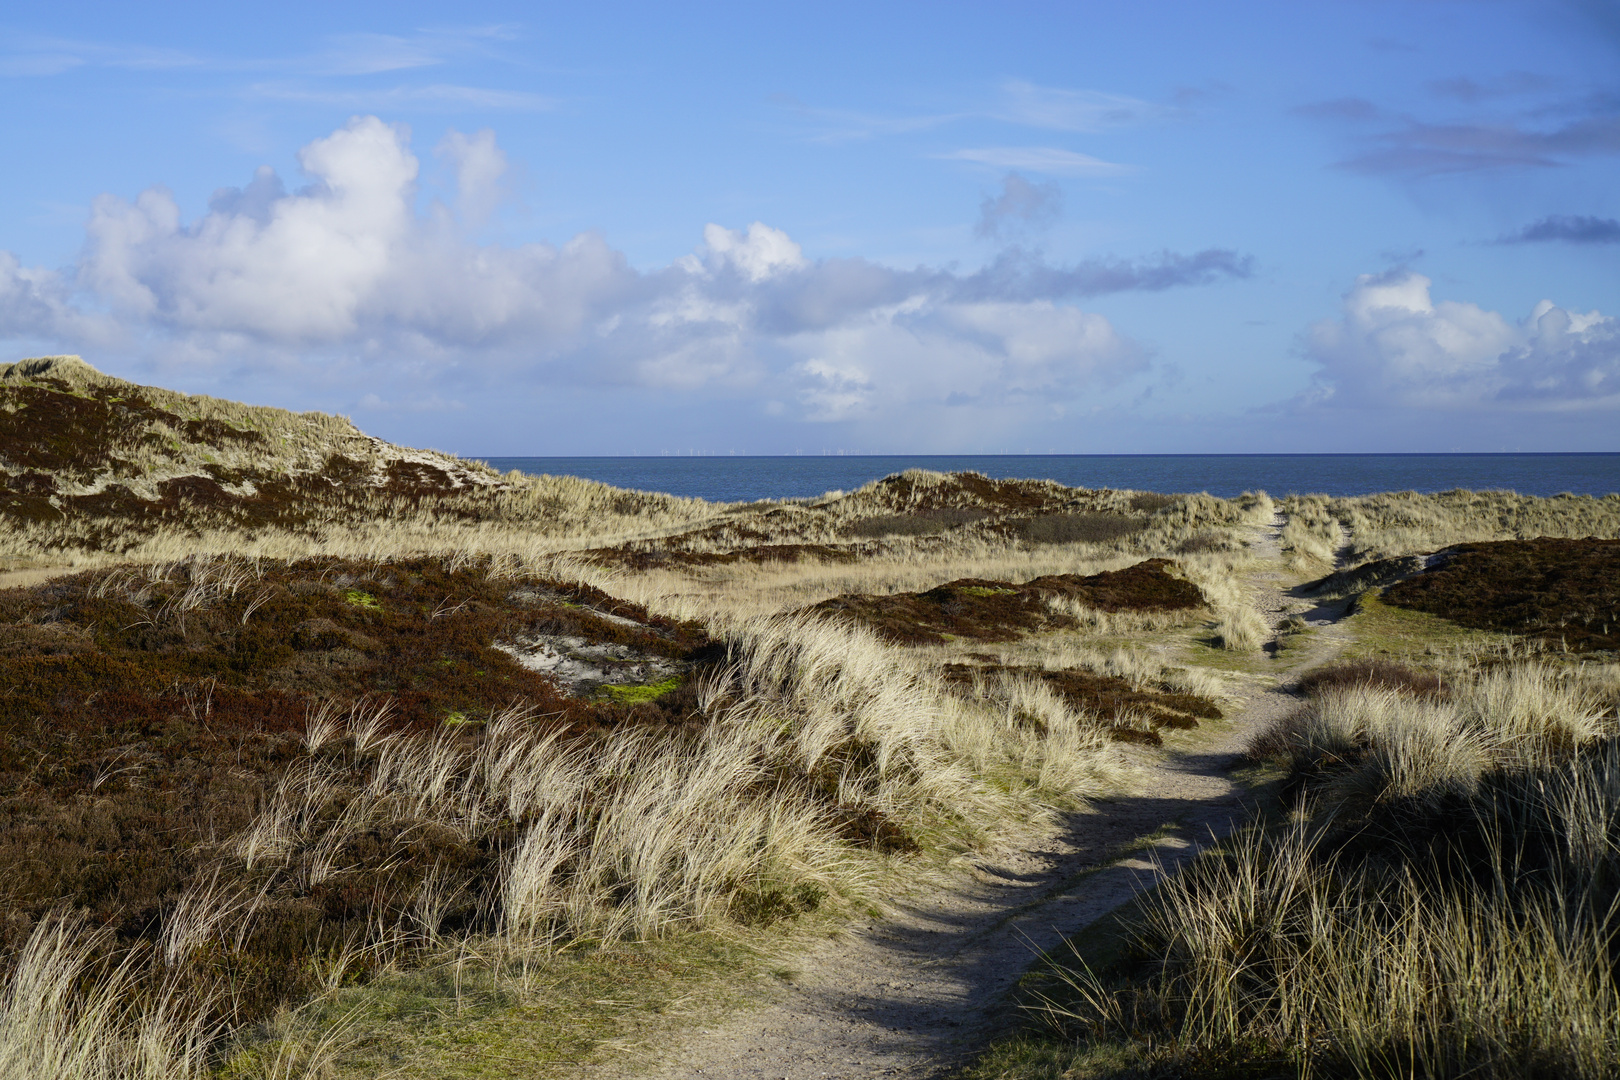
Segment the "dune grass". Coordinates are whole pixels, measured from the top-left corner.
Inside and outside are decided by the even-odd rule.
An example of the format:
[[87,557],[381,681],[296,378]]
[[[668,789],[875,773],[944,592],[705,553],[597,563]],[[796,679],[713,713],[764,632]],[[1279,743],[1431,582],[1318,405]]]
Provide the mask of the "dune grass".
[[[905,859],[926,865],[1022,829],[1042,829],[1050,814],[1103,791],[1119,774],[1097,721],[1052,698],[1035,709],[952,693],[930,668],[861,629],[814,617],[782,615],[715,624],[719,658],[693,670],[683,712],[656,711],[675,691],[628,703],[568,704],[549,717],[523,702],[443,718],[428,696],[418,716],[379,696],[348,703],[311,698],[300,722],[268,737],[262,787],[235,765],[198,784],[227,784],[250,801],[240,822],[218,813],[173,864],[179,891],[157,894],[153,921],[126,917],[119,931],[83,932],[67,915],[44,912],[12,958],[12,1020],[0,1025],[0,1054],[37,1054],[46,1042],[74,1058],[61,1074],[198,1076],[219,1064],[218,1049],[282,1007],[456,948],[508,970],[578,947],[599,948],[728,926],[759,927],[858,902]],[[442,566],[420,560],[327,566],[318,581],[263,562],[210,560],[101,573],[46,588],[58,604],[41,624],[16,622],[13,645],[43,648],[51,671],[95,655],[92,639],[49,621],[81,602],[96,608],[129,658],[131,691],[140,685],[139,656],[203,658],[187,646],[213,640],[228,656],[242,632],[292,616],[357,672],[407,673],[408,668],[366,668],[364,651],[405,632],[475,634],[454,647],[466,651],[502,596],[553,595],[546,619],[632,641],[648,627],[653,644],[679,653],[691,631],[614,601],[606,594],[451,555]],[[192,719],[155,719],[140,731],[162,738],[176,760],[157,770],[144,743],[92,754],[87,795],[138,811],[148,772],[172,788],[216,741],[229,751],[232,727],[251,715],[256,670],[222,669],[191,696]],[[332,1046],[291,1033],[251,1060],[268,1070],[311,1069]],[[427,647],[420,677],[472,679],[485,673]],[[266,701],[287,704],[272,655]],[[20,1067],[17,1075],[50,1075],[56,1064]],[[89,970],[89,997],[73,997]]]
[[1611,950],[1620,904],[1615,806],[1620,804],[1620,684],[1612,670],[1519,663],[1481,671],[1459,666],[1441,678],[1367,663],[1316,679],[1308,705],[1258,738],[1252,754],[1281,766],[1297,811],[1278,826],[1252,825],[1143,898],[1114,950],[1054,958],[1043,999],[1033,1008],[1040,1027],[983,1059],[974,1075],[1001,1078],[1048,1076],[1614,1076],[1620,1048],[1620,991]]

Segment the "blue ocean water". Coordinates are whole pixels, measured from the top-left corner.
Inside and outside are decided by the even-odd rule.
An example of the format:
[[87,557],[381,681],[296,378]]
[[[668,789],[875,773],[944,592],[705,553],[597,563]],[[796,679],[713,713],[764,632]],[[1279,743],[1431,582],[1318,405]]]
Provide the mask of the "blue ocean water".
[[1312,493],[1348,496],[1400,490],[1505,489],[1542,497],[1563,492],[1598,495],[1620,492],[1620,453],[1573,454],[1104,455],[600,457],[492,457],[483,460],[502,472],[514,469],[533,474],[574,475],[622,487],[723,501],[816,496],[832,490],[851,490],[886,475],[914,467],[940,471],[977,471],[992,477],[1050,479],[1071,487],[1124,488],[1165,492],[1206,492],[1223,498],[1258,489],[1277,495]]

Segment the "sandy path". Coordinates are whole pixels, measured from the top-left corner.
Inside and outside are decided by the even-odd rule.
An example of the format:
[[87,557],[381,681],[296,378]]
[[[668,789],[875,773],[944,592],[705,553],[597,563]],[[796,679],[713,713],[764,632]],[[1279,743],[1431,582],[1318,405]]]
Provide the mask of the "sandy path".
[[[635,1075],[658,1077],[780,1078],[935,1077],[948,1073],[1005,1026],[1009,1018],[997,1008],[1033,959],[1032,949],[1049,949],[1189,859],[1210,837],[1223,835],[1245,815],[1244,792],[1228,776],[1251,732],[1296,706],[1298,701],[1261,676],[1230,723],[1206,727],[1157,752],[1131,748],[1141,777],[1133,792],[1098,804],[1090,813],[1072,816],[1060,834],[1038,848],[1003,852],[974,864],[971,878],[950,889],[898,899],[888,918],[852,929],[795,959],[796,975],[778,1000],[689,1033]],[[1328,659],[1342,647],[1344,632],[1324,617],[1309,618],[1319,628],[1306,648],[1290,651],[1278,670],[1298,671]],[[1281,571],[1264,568],[1249,579],[1259,608],[1274,628],[1293,610],[1283,592]],[[1252,547],[1268,566],[1280,566],[1277,538],[1283,520],[1280,514],[1271,529],[1257,529]],[[1151,848],[1119,859],[1119,850],[1170,825]]]

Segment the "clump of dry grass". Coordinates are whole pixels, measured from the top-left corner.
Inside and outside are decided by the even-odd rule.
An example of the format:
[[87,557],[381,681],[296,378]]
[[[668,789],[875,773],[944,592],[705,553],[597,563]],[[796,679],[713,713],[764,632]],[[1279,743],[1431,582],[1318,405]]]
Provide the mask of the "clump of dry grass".
[[136,985],[137,957],[111,968],[96,958],[104,953],[110,934],[88,928],[80,918],[64,913],[40,922],[18,955],[0,998],[0,1076],[22,1080],[188,1080],[206,1073],[208,1047],[217,1033],[206,1028],[196,1002],[171,999],[160,981],[154,988]]
[[1360,1076],[1611,1077],[1620,1047],[1620,987],[1610,946],[1620,928],[1620,751],[1616,685],[1608,673],[1523,664],[1454,675],[1441,697],[1367,679],[1326,685],[1303,714],[1283,722],[1265,741],[1265,755],[1282,757],[1310,794],[1292,823],[1277,831],[1252,826],[1144,899],[1130,957],[1109,973],[1058,964],[1059,986],[1039,1011],[1065,1037],[1128,1042],[1144,1068],[1224,1075],[1261,1065],[1272,1072]]
[[1291,497],[1282,503],[1294,530],[1285,536],[1305,560],[1314,560],[1323,552],[1343,547],[1348,564],[1429,552],[1464,542],[1551,538],[1620,538],[1620,495],[1533,497],[1506,491],[1455,490],[1431,494],[1412,492],[1386,493],[1350,498],[1333,498],[1317,495]]
[[1256,745],[1285,758],[1296,778],[1323,777],[1335,800],[1358,805],[1416,798],[1434,801],[1477,791],[1487,774],[1506,769],[1528,769],[1561,759],[1610,731],[1614,725],[1613,691],[1592,674],[1555,668],[1541,663],[1524,663],[1460,673],[1447,680],[1444,695],[1411,693],[1410,686],[1370,679],[1323,687],[1303,710],[1281,722],[1281,728],[1258,735]]
[[[230,995],[196,974],[238,950],[299,896],[342,894],[353,845],[439,835],[498,854],[492,876],[427,875],[405,900],[367,911],[323,964],[333,987],[363,958],[371,970],[461,937],[502,962],[580,941],[604,943],[730,923],[765,923],[863,894],[895,858],[922,849],[951,852],[1045,821],[1050,811],[1098,793],[1118,774],[1096,727],[1051,701],[1040,711],[948,695],[933,673],[860,630],[810,618],[738,619],[723,629],[731,661],[706,675],[698,694],[702,725],[666,734],[630,725],[583,740],[534,724],[521,706],[493,715],[473,738],[461,724],[418,735],[392,728],[386,702],[311,709],[292,760],[249,825],[201,852],[210,867],[167,907],[151,945],[124,952],[124,966],[89,981],[89,996],[76,996],[84,967],[110,943],[45,924],[18,960],[10,985],[11,1012],[0,1017],[0,1055],[79,1055],[20,1075],[191,1075],[220,1033],[204,1022]],[[230,574],[203,572],[189,580],[227,589]],[[127,574],[119,587],[140,588]]]

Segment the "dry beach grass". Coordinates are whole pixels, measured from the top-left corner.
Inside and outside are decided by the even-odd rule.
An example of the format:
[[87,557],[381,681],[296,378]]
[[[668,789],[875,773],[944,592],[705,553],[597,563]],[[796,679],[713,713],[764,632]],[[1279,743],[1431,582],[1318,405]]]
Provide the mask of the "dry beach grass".
[[[840,926],[904,883],[942,882],[988,852],[1049,843],[1204,737],[1232,739],[1258,686],[1356,623],[1348,604],[1373,579],[1285,594],[1294,581],[1466,542],[1617,535],[1620,501],[1456,492],[1343,499],[1156,495],[913,471],[814,499],[726,505],[512,473],[368,439],[342,419],[261,409],[132,386],[60,357],[0,371],[0,531],[6,568],[68,573],[0,593],[0,658],[12,688],[0,710],[7,892],[0,1076],[310,1077],[383,1067],[354,1048],[403,1045],[405,1026],[378,1004],[417,973],[454,987],[426,1008],[461,1010],[464,987],[483,987],[489,1017],[558,995],[564,1018],[619,999],[608,963],[577,998],[588,958],[627,955],[702,940],[744,949],[790,940],[796,926]],[[1280,832],[1258,826],[1160,889],[1140,940],[1163,962],[1096,979],[1078,973],[1049,1013],[1065,1046],[1147,1038],[1152,1052],[1124,1067],[1237,1076],[1251,1059],[1349,1074],[1521,1066],[1600,1074],[1613,1027],[1607,967],[1579,942],[1609,929],[1606,853],[1615,681],[1600,649],[1584,659],[1501,664],[1488,653],[1421,656],[1413,679],[1318,678],[1311,699],[1254,745],[1302,816]],[[1492,974],[1426,1020],[1415,987],[1471,965]],[[489,1069],[564,1070],[612,1041],[583,1034],[556,1055]],[[1384,996],[1376,1007],[1352,995],[1349,964],[1373,955]],[[446,1076],[448,1057],[419,1045],[386,1069]],[[1539,592],[1536,636],[1572,611],[1552,587]],[[1476,576],[1445,586],[1483,604]]]

